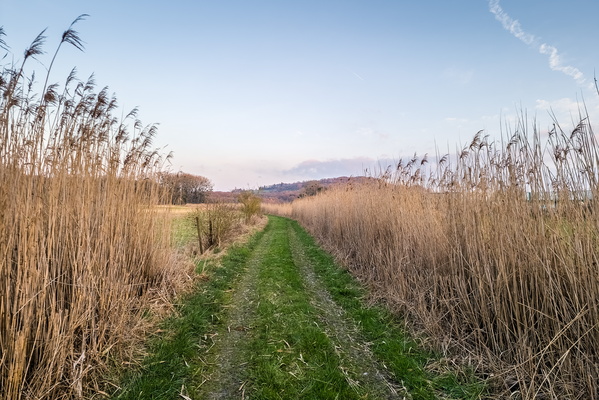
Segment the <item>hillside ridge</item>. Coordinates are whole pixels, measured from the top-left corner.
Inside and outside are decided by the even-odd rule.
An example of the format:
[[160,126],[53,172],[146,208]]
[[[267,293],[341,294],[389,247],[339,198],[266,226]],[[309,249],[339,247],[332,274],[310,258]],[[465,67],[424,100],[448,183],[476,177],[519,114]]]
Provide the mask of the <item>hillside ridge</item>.
[[[339,176],[341,177],[325,178],[314,180],[298,181],[290,183],[283,182],[269,185],[261,186],[256,190],[252,190],[266,202],[290,202],[298,198],[315,194],[332,186],[347,184],[351,182],[356,183],[364,182],[375,178],[363,176]],[[247,189],[235,189],[231,191],[215,191],[211,193],[210,198],[213,201],[234,201],[239,194]]]

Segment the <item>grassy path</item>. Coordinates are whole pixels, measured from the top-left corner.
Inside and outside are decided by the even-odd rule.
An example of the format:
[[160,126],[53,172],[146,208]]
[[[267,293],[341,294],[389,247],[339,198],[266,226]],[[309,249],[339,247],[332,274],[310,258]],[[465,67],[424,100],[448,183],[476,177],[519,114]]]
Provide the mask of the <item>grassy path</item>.
[[365,306],[362,301],[365,292],[348,274],[336,267],[331,257],[320,249],[295,221],[271,216],[268,225],[245,246],[231,250],[220,265],[203,266],[210,278],[184,301],[177,316],[166,322],[162,334],[152,342],[152,353],[143,370],[131,375],[114,397],[120,399],[398,399],[479,398],[484,387],[464,371],[433,373],[426,366],[438,361],[434,355],[418,349],[417,344],[403,333],[398,322],[382,308]]

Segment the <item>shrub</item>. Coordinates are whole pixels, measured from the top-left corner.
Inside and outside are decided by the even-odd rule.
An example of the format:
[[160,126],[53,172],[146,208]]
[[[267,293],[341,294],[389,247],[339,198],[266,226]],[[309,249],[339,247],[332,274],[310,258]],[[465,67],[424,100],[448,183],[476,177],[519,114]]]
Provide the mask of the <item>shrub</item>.
[[253,216],[260,215],[261,211],[261,199],[252,192],[250,191],[242,191],[238,196],[238,200],[241,205],[241,210],[244,215],[246,223],[249,223]]
[[198,229],[198,234],[200,242],[200,252],[215,247],[220,247],[223,242],[229,239],[235,228],[240,224],[241,220],[239,212],[234,205],[223,203],[213,203],[207,205],[202,209],[198,209],[190,217],[194,219]]

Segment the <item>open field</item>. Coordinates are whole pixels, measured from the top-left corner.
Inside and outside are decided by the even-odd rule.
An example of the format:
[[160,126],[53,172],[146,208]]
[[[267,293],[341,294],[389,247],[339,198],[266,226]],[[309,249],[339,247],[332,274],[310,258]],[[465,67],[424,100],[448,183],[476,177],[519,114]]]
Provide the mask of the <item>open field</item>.
[[[369,185],[350,185],[294,202],[291,213],[377,295],[436,341],[439,349],[453,349],[464,355],[483,359],[497,381],[497,392],[526,399],[543,398],[596,399],[599,395],[599,219],[598,193],[599,149],[587,120],[583,119],[573,131],[565,133],[556,128],[543,147],[536,131],[527,135],[524,123],[500,146],[479,135],[453,160],[445,155],[434,168],[427,168],[426,159],[415,158],[387,171],[377,183]],[[289,213],[288,205],[281,213]]]

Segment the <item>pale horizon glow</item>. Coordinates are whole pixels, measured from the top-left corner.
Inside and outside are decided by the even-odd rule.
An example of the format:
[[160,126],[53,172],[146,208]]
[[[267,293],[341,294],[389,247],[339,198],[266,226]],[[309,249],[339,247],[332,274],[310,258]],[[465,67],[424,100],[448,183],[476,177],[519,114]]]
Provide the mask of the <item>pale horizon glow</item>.
[[595,16],[599,14],[599,2],[584,0],[565,2],[490,0],[458,3],[434,0],[420,2],[374,1],[326,1],[284,2],[227,0],[219,2],[181,0],[177,2],[129,1],[82,2],[75,0],[1,0],[0,25],[4,27],[10,54],[0,51],[2,67],[22,61],[23,51],[46,26],[46,53],[29,64],[41,81],[62,33],[81,13],[90,15],[75,26],[86,46],[83,53],[67,45],[62,46],[49,81],[61,85],[74,66],[81,81],[94,74],[98,90],[107,85],[117,96],[122,114],[138,106],[141,121],[160,124],[155,146],[174,154],[170,169],[208,177],[218,190],[247,189],[283,182],[361,175],[366,171],[374,171],[389,160],[442,153],[460,147],[482,129],[492,137],[499,137],[502,125],[511,121],[523,110],[546,132],[553,113],[565,128],[576,122],[579,107],[586,107],[593,122],[599,119],[599,100],[593,79],[599,56],[587,43],[597,36]]

